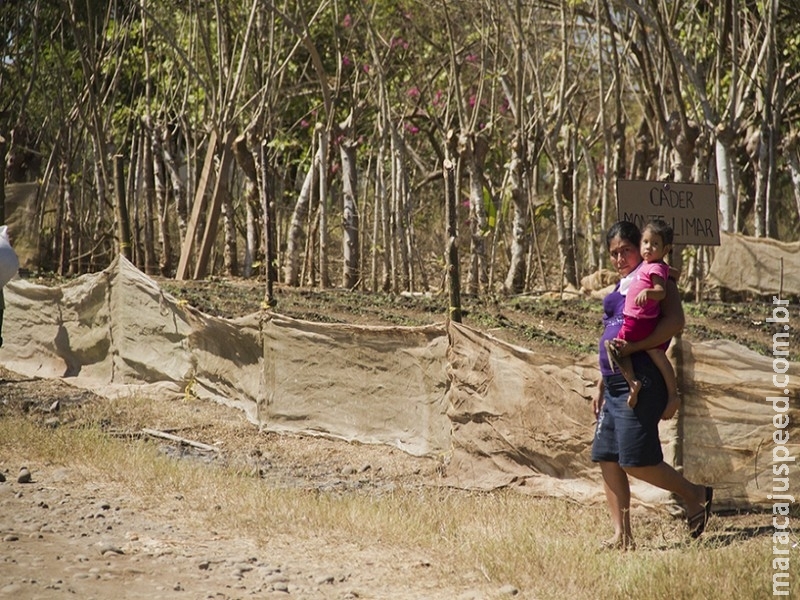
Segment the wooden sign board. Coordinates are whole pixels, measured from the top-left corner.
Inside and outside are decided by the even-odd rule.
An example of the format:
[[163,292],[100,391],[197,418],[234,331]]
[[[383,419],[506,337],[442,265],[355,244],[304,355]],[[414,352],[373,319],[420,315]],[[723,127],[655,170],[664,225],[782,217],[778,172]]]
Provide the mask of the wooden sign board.
[[673,227],[675,245],[720,245],[717,192],[716,185],[633,180],[617,180],[617,204],[619,220],[632,222],[641,229],[650,219],[661,218]]

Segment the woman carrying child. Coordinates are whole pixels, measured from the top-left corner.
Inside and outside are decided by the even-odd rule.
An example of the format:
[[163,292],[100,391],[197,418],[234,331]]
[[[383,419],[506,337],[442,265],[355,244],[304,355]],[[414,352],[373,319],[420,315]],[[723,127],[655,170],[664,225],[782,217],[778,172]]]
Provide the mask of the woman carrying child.
[[605,351],[606,343],[618,337],[624,318],[625,295],[621,292],[631,281],[624,282],[640,265],[642,258],[640,247],[641,233],[633,223],[618,222],[609,229],[606,241],[612,264],[622,278],[621,284],[604,298],[604,330],[599,343],[601,376],[598,393],[593,402],[593,410],[597,420],[591,455],[592,460],[600,465],[607,503],[614,527],[614,534],[603,546],[629,550],[634,547],[630,518],[631,494],[629,480],[631,476],[678,495],[684,500],[690,536],[696,538],[703,533],[710,518],[713,492],[712,488],[691,482],[664,461],[659,434],[659,420],[673,418],[679,404],[668,402],[669,394],[663,376],[646,350],[666,343],[683,329],[684,317],[676,283],[668,278],[665,282],[665,298],[660,302],[661,314],[652,333],[640,342],[629,342],[625,351],[631,351],[632,372],[640,383],[636,408],[630,408],[627,403],[631,390],[624,376],[614,370]]
[[[627,402],[629,407],[634,408],[637,404],[641,383],[632,371],[630,356],[621,356],[618,351],[626,342],[640,342],[649,336],[655,328],[660,316],[660,302],[666,298],[666,283],[669,278],[669,267],[663,260],[671,249],[673,240],[673,230],[664,220],[656,219],[647,223],[641,233],[640,252],[643,261],[633,270],[632,279],[624,278],[628,283],[623,313],[624,317],[622,326],[615,340],[606,340],[605,345],[610,360],[618,366],[631,389]],[[674,371],[665,352],[669,342],[664,345],[646,349],[649,355],[660,371],[668,388],[668,406],[678,406],[677,384]]]

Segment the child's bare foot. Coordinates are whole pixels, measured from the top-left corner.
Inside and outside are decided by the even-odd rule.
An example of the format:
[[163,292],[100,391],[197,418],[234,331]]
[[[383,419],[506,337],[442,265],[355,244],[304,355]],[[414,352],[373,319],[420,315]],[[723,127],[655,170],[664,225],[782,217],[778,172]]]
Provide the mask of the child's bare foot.
[[630,394],[627,400],[628,406],[633,409],[637,405],[638,401],[638,394],[641,388],[641,382],[638,380],[633,380],[630,384]]
[[672,418],[676,413],[680,405],[680,400],[678,395],[673,395],[675,396],[670,396],[661,417],[661,420],[668,420]]

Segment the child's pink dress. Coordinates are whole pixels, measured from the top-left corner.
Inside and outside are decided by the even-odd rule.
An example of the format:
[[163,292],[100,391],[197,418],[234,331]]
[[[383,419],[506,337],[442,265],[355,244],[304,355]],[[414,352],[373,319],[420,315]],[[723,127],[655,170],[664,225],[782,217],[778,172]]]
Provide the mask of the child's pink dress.
[[660,315],[660,302],[655,300],[648,300],[642,307],[636,304],[635,299],[642,290],[652,288],[653,284],[652,276],[657,275],[666,283],[669,272],[669,266],[662,261],[650,263],[642,261],[635,271],[633,279],[627,291],[624,309],[624,322],[616,338],[632,342],[640,341],[652,333]]

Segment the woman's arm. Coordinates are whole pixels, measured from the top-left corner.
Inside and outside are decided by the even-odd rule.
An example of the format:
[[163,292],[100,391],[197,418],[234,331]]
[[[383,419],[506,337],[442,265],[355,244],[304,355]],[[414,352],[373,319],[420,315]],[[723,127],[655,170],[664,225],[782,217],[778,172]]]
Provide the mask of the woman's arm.
[[598,418],[603,405],[604,399],[604,391],[605,387],[603,378],[601,376],[598,381],[598,390],[596,396],[593,398],[592,403],[593,412],[596,420]]
[[685,324],[685,317],[678,288],[675,282],[671,278],[666,281],[666,296],[660,303],[661,315],[653,332],[646,338],[638,342],[628,342],[618,347],[622,356],[626,356],[638,351],[654,348],[673,338],[681,332]]

